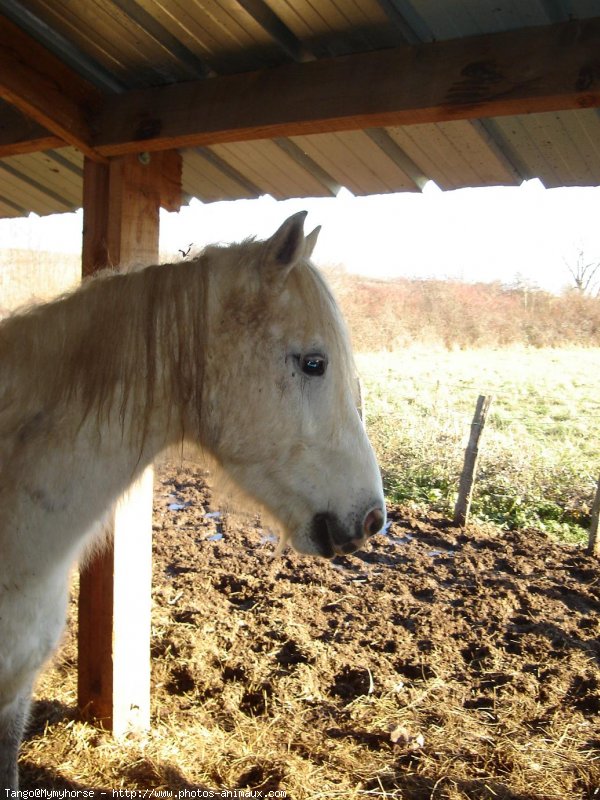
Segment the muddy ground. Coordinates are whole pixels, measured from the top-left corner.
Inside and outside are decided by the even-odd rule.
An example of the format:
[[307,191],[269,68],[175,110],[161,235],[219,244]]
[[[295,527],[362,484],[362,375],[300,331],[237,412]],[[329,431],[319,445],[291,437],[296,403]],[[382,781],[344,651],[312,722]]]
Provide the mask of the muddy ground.
[[22,788],[241,789],[294,798],[357,798],[549,800],[600,797],[600,572],[598,563],[576,547],[557,544],[535,530],[508,532],[485,526],[459,531],[440,518],[414,518],[401,508],[390,509],[389,533],[375,537],[363,553],[327,562],[289,554],[273,560],[273,535],[254,518],[234,519],[213,506],[202,472],[187,464],[160,468],[156,485],[152,653],[152,732],[120,743],[79,720],[75,706],[75,654],[72,629],[56,662],[40,682],[30,735],[22,753]]

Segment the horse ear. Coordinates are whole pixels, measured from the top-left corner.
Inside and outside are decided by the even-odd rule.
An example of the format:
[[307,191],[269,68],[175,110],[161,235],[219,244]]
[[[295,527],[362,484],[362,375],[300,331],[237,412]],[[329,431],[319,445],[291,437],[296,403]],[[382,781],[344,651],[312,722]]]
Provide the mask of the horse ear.
[[303,229],[305,219],[307,215],[307,211],[301,211],[289,217],[265,244],[266,250],[266,263],[275,271],[285,274],[291,270],[304,255],[305,251],[305,239]]
[[317,242],[319,234],[321,230],[321,226],[319,225],[310,233],[306,236],[305,243],[304,256],[307,260],[311,257]]

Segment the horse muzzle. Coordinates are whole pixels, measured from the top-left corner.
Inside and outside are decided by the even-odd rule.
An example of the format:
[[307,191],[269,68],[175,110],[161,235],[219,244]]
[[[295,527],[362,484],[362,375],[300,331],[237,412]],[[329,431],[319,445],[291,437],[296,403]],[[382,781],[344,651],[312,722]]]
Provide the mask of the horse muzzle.
[[385,524],[385,510],[378,506],[373,506],[352,529],[344,526],[336,515],[330,512],[317,513],[312,519],[310,537],[320,555],[327,558],[332,558],[338,555],[348,555],[361,548],[369,537],[374,535],[382,530]]

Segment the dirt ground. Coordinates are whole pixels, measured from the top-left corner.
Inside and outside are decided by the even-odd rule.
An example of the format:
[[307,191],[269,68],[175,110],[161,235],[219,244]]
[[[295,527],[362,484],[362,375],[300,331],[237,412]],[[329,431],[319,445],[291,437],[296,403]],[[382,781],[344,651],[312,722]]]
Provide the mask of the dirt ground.
[[252,790],[295,799],[380,797],[410,800],[576,800],[600,797],[600,564],[573,546],[559,545],[537,531],[504,532],[491,527],[457,530],[440,518],[412,518],[401,508],[391,508],[389,532],[375,537],[364,552],[327,563],[288,553],[273,560],[274,536],[254,518],[235,519],[213,508],[203,473],[186,464],[165,466],[157,473],[152,644],[152,731],[120,742],[80,721],[75,708],[75,653],[72,628],[55,663],[40,681],[31,729],[21,760],[21,788],[178,789]]

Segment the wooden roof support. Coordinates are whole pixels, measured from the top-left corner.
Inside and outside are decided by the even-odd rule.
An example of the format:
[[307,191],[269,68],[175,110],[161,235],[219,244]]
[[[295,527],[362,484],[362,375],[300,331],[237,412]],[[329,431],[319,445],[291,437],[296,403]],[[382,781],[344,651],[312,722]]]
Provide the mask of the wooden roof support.
[[[132,728],[143,729],[149,727],[150,675],[150,612],[153,470],[149,467],[124,498],[117,505],[110,523],[113,534],[111,544],[81,571],[79,609],[78,650],[78,703],[85,715],[98,720],[117,736]],[[84,274],[88,275],[103,267],[157,262],[158,257],[159,211],[162,204],[174,210],[180,202],[181,159],[178,153],[165,152],[141,158],[134,154],[113,159],[108,166],[86,159],[84,167],[84,228],[82,257]]]
[[45,129],[45,136],[38,133],[24,137],[14,130],[15,150],[7,148],[6,132],[0,133],[0,146],[4,138],[4,154],[15,154],[19,152],[31,152],[31,148],[24,149],[27,138],[37,140],[41,150],[46,148],[48,134],[56,136],[58,141],[73,145],[94,160],[103,160],[91,145],[92,133],[90,122],[93,115],[98,113],[104,95],[30,36],[4,17],[0,16],[0,97],[13,105],[35,123]]
[[63,146],[64,142],[58,137],[25,116],[17,109],[3,102],[0,107],[0,157],[37,152]]
[[305,63],[292,63],[266,70],[128,92],[107,98],[98,120],[98,132],[93,141],[95,148],[104,155],[228,142],[377,127],[594,107],[600,106],[600,17],[554,25],[363,53]]
[[[442,42],[411,45],[303,63],[291,63],[270,69],[113,94],[102,94],[27,35],[0,16],[0,94],[48,132],[77,147],[92,159],[137,152],[317,133],[595,107],[600,107],[600,17]],[[8,133],[0,129],[0,155],[32,151],[38,142],[41,150],[50,141],[38,132],[12,127]]]

